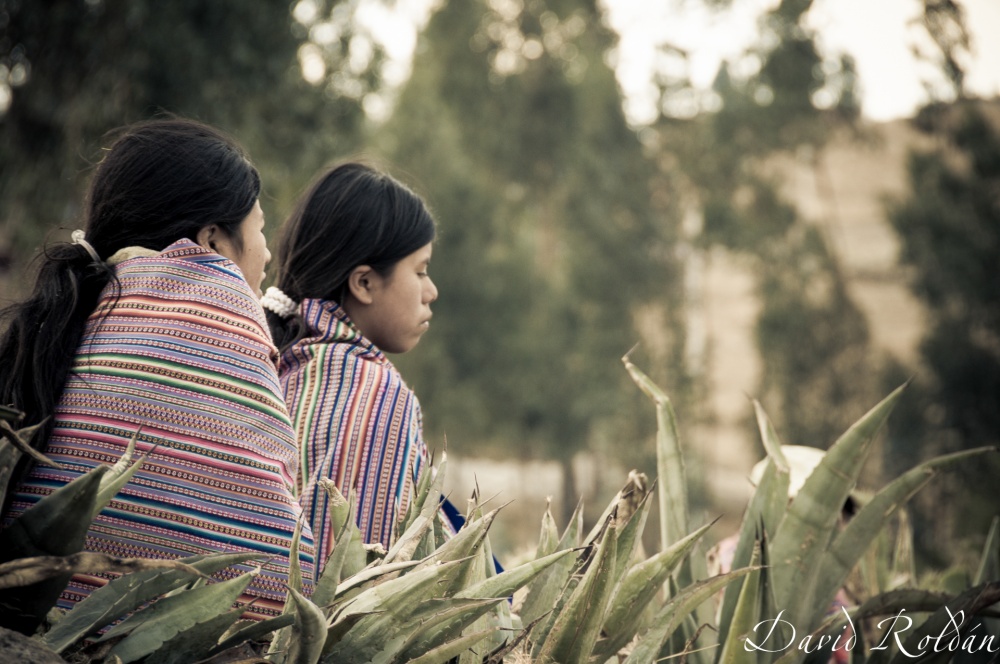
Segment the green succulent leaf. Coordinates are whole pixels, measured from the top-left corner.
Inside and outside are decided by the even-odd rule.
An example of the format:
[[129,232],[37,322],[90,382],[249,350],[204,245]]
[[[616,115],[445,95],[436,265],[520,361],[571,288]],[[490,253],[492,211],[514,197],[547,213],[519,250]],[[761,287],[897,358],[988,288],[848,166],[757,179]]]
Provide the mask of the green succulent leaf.
[[136,460],[133,464],[136,443],[141,431],[140,426],[130,439],[125,452],[122,456],[101,479],[100,487],[91,519],[97,516],[111,501],[142,465],[143,459]]
[[240,617],[244,610],[242,606],[197,623],[176,635],[144,659],[144,664],[188,664],[204,659],[216,646],[223,635]]
[[154,569],[125,575],[92,592],[88,597],[78,603],[43,637],[43,641],[56,652],[61,652],[81,638],[95,632],[114,621],[125,616],[152,599],[181,587],[204,575],[211,575],[230,566],[259,558],[259,554],[248,553],[188,557],[176,562],[185,564],[171,569]]
[[[456,657],[460,657],[465,652],[470,651],[478,644],[488,638],[494,630],[488,629],[462,636],[430,650],[420,656],[410,660],[410,664],[445,664]],[[482,661],[482,656],[476,653],[477,661]]]
[[[560,559],[529,585],[529,589],[521,610],[521,617],[527,623],[534,622],[552,610],[564,588],[573,570],[579,562],[576,556]],[[580,533],[582,529],[582,502],[576,508],[562,536],[556,546],[556,551],[571,550],[578,546]]]
[[759,566],[761,554],[759,544],[753,551],[750,563],[755,570],[746,576],[741,584],[732,584],[731,586],[741,585],[738,600],[728,632],[728,638],[721,642],[722,647],[719,664],[749,664],[748,657],[754,657],[749,655],[744,646],[744,641],[759,621],[762,602],[761,593],[761,576],[764,571]]
[[832,546],[822,554],[818,567],[814,572],[816,578],[814,596],[817,600],[817,611],[813,613],[814,620],[822,614],[832,598],[878,534],[883,530],[893,513],[931,480],[937,473],[955,466],[971,458],[990,452],[996,452],[996,448],[986,447],[941,456],[923,463],[900,476],[881,490],[855,515],[834,540]]
[[773,563],[777,568],[774,575],[776,600],[792,621],[804,625],[823,604],[816,602],[815,575],[836,528],[844,502],[854,487],[877,433],[902,394],[905,385],[894,391],[849,428],[831,447],[790,504],[774,538],[771,550]]
[[320,608],[293,588],[289,588],[289,596],[294,609],[295,620],[291,628],[292,637],[289,644],[289,650],[285,658],[285,664],[316,664],[319,660],[323,650],[327,633],[326,617]]
[[618,531],[612,522],[607,529],[598,549],[577,587],[562,610],[555,618],[552,626],[538,652],[536,659],[540,662],[583,662],[588,659],[598,639],[612,593],[619,580],[616,575]]
[[[676,418],[671,402],[667,394],[629,360],[627,354],[622,360],[629,375],[644,394],[654,402],[657,415],[657,477],[660,485],[659,500],[661,527],[661,551],[688,535],[688,510],[686,473]],[[681,577],[682,584],[688,582]]]
[[156,651],[173,638],[200,623],[212,619],[229,610],[257,573],[249,572],[236,578],[195,588],[182,593],[162,598],[151,606],[134,614],[106,632],[98,641],[105,641],[124,635],[128,636],[113,647],[108,656],[118,656],[124,664],[135,661]]
[[285,613],[278,616],[261,621],[249,621],[244,625],[224,636],[222,640],[207,655],[212,656],[246,642],[259,640],[276,631],[290,626],[295,622],[295,616],[291,613]]
[[196,571],[177,561],[137,558],[120,558],[94,552],[82,552],[68,556],[42,556],[17,559],[0,565],[0,589],[31,585],[55,577],[77,574],[96,574],[110,572],[126,574],[145,570],[182,568],[197,575]]
[[628,570],[616,592],[607,613],[603,628],[606,636],[597,643],[596,652],[602,656],[611,657],[633,639],[642,625],[642,617],[672,573],[689,554],[713,524],[707,524],[665,550],[633,566]]
[[732,572],[701,581],[684,588],[664,604],[657,614],[652,627],[640,638],[625,661],[625,664],[644,664],[656,660],[661,649],[670,637],[681,625],[690,613],[714,594],[733,581],[753,572],[755,568],[744,568]]
[[[78,553],[82,550],[102,478],[109,466],[98,466],[47,496],[29,508],[0,533],[0,563],[27,557],[46,556],[66,556]],[[53,606],[70,579],[71,574],[63,574],[24,588],[8,589],[0,592],[0,624],[24,633],[31,633]]]

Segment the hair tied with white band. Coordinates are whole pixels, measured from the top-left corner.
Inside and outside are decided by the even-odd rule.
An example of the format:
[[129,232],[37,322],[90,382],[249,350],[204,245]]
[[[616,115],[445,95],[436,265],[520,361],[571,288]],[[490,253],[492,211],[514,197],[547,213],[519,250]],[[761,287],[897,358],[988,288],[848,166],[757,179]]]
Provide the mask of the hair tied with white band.
[[282,318],[287,318],[293,315],[299,306],[279,288],[273,286],[267,288],[260,302],[265,309],[269,310]]
[[85,238],[85,231],[77,229],[73,231],[71,235],[72,243],[83,247],[91,257],[95,263],[101,263],[103,262],[95,249]]

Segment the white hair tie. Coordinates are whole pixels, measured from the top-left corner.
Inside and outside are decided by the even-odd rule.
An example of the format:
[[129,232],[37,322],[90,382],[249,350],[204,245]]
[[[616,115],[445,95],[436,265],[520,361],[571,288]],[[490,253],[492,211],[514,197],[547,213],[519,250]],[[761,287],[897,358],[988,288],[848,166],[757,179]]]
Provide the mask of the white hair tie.
[[85,238],[85,231],[77,229],[73,231],[71,235],[72,242],[77,245],[82,246],[96,263],[101,263],[103,262],[95,249]]
[[282,291],[276,287],[272,286],[268,287],[260,301],[262,306],[282,318],[287,318],[293,315],[298,308],[298,305]]

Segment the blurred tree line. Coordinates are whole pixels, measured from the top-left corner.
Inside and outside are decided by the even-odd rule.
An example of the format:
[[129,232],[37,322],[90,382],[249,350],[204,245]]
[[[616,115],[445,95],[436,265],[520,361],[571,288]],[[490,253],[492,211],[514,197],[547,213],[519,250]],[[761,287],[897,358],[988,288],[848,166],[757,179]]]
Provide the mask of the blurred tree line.
[[[950,0],[925,0],[924,22],[938,49],[932,56],[951,85],[918,112],[912,124],[933,140],[933,149],[910,153],[908,169],[912,192],[910,197],[889,202],[889,218],[901,238],[901,261],[912,270],[911,288],[929,310],[929,328],[921,346],[923,366],[916,376],[907,410],[890,423],[893,469],[909,466],[909,460],[984,445],[1000,446],[1000,292],[1000,273],[997,268],[1000,251],[1000,104],[969,98],[962,66],[972,47],[961,6]],[[940,489],[920,497],[917,508],[919,545],[939,563],[950,562],[956,552],[970,552],[964,541],[979,544],[993,517],[1000,512],[1000,495],[988,489],[1000,474],[1000,461],[988,456],[980,464],[945,479]]]
[[[53,228],[75,228],[83,184],[106,130],[163,111],[195,117],[233,132],[248,149],[263,174],[268,225],[276,228],[296,194],[322,165],[365,150],[426,197],[441,225],[432,273],[441,291],[432,334],[398,363],[423,402],[427,437],[435,448],[445,439],[458,452],[561,460],[568,471],[573,453],[588,449],[628,466],[650,467],[652,413],[620,367],[619,358],[638,342],[637,361],[674,396],[683,426],[696,423],[704,389],[686,355],[685,274],[691,259],[722,246],[752,266],[762,307],[756,335],[765,370],[759,394],[785,442],[825,447],[885,391],[886,371],[870,348],[864,318],[851,301],[836,257],[820,227],[805,221],[783,195],[776,160],[789,157],[822,173],[824,148],[834,135],[861,133],[854,66],[849,57],[822,53],[805,19],[812,0],[782,0],[762,17],[759,43],[720,70],[713,91],[703,96],[685,78],[658,71],[662,113],[649,127],[629,127],[607,53],[616,45],[596,0],[467,0],[443,3],[420,36],[412,76],[396,94],[392,113],[384,123],[366,118],[365,103],[382,90],[384,53],[355,18],[359,0],[212,0],[51,0],[0,0],[0,267],[10,285]],[[933,378],[910,404],[919,426],[894,428],[891,448],[898,457],[925,456],[933,427],[946,427],[959,447],[995,440],[997,380],[996,242],[996,134],[989,124],[925,122],[950,153],[967,155],[956,172],[940,154],[914,159],[915,198],[893,209],[919,289],[940,321],[925,349]],[[962,16],[953,0],[925,0],[926,30],[937,39],[940,68],[961,88]],[[959,232],[946,274],[931,247]],[[579,489],[567,481],[565,503],[571,506]],[[684,53],[665,45],[664,58],[684,59]],[[727,0],[705,0],[717,11],[727,11]]]
[[0,70],[6,108],[0,107],[0,217],[3,221],[0,265],[22,267],[52,227],[71,227],[77,220],[80,197],[89,167],[97,161],[105,132],[163,111],[196,118],[216,125],[236,135],[265,172],[265,211],[271,198],[285,206],[306,179],[332,156],[360,145],[362,112],[355,100],[326,93],[325,88],[308,85],[299,74],[298,51],[307,34],[292,21],[287,0],[261,0],[257,2],[182,0],[162,3],[154,0],[0,0]]

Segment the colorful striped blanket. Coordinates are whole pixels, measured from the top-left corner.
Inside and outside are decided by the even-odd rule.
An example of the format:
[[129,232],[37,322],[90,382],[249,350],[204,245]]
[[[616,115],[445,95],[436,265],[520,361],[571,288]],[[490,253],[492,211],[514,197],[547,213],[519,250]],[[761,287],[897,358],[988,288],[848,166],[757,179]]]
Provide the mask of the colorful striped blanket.
[[[286,593],[290,543],[301,512],[294,495],[297,466],[296,446],[275,368],[276,353],[259,304],[234,263],[183,239],[155,256],[131,258],[116,267],[121,296],[109,284],[89,320],[55,414],[54,428],[44,453],[66,467],[64,471],[37,465],[18,491],[7,518],[17,515],[37,500],[97,465],[117,462],[133,434],[141,427],[136,456],[146,455],[142,467],[94,522],[87,536],[86,549],[124,557],[174,558],[213,552],[257,551],[269,558],[241,600],[256,600],[247,616],[258,618],[280,613]],[[77,575],[64,593],[60,605],[68,607],[108,581],[104,577]],[[299,556],[305,578],[312,579],[313,553],[311,533],[305,525]],[[221,572],[216,578],[231,578],[253,564]]]
[[398,517],[406,511],[417,477],[426,463],[427,452],[422,436],[421,412],[418,401],[386,356],[357,330],[337,303],[327,300],[307,299],[300,303],[299,312],[308,328],[307,336],[282,353],[278,371],[296,435],[300,443],[300,477],[305,484],[299,487],[314,535],[318,560],[325,561],[333,547],[326,491],[312,490],[318,478],[331,478],[345,496],[352,490],[358,501],[357,522],[365,542],[390,545]]

